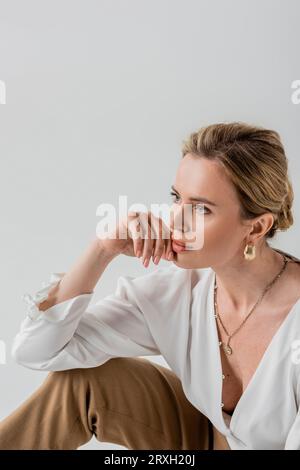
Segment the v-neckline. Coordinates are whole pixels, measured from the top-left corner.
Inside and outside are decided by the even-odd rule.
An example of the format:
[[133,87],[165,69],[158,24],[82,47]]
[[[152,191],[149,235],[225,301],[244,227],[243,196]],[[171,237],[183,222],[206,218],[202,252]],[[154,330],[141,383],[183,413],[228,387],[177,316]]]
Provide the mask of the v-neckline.
[[[272,337],[259,362],[259,363],[245,389],[241,395],[231,416],[222,410],[221,403],[222,403],[223,391],[222,364],[218,332],[214,314],[214,289],[216,273],[212,270],[210,292],[210,299],[209,297],[210,305],[209,311],[213,323],[214,339],[217,350],[216,357],[217,355],[217,361],[219,372],[218,391],[221,420],[225,428],[231,432],[232,432],[234,424],[237,418],[242,403],[243,403],[253,387],[256,379],[259,373],[263,368],[268,356],[270,355],[271,351],[274,347],[274,345],[284,330],[296,311],[298,306],[300,305],[300,296],[293,305],[281,323]],[[273,247],[274,250],[291,258],[295,261],[300,263],[300,259],[294,257],[283,251]],[[224,417],[224,413],[228,416],[229,420],[227,425]]]

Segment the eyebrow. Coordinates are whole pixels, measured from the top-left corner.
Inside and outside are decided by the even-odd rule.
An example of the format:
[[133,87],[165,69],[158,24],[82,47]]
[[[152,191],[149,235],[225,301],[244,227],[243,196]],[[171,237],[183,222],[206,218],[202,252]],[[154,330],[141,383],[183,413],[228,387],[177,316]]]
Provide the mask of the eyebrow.
[[[213,206],[217,206],[217,204],[211,201],[206,198],[202,197],[190,197],[189,200],[194,201],[206,203]],[[180,195],[180,194],[172,184],[171,188],[176,194]]]

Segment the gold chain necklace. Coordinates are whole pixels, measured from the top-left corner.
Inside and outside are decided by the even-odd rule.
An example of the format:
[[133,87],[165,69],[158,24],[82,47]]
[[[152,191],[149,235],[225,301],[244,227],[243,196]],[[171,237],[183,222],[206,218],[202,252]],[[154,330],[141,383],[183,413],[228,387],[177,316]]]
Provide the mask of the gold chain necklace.
[[282,255],[284,259],[284,264],[279,273],[275,277],[267,286],[255,304],[237,329],[233,333],[229,334],[225,326],[224,325],[219,313],[217,303],[216,296],[217,292],[216,277],[215,275],[214,292],[214,299],[215,315],[214,313],[215,318],[219,320],[225,332],[228,337],[227,344],[226,344],[221,341],[219,343],[220,347],[222,345],[224,351],[227,355],[231,355],[233,352],[232,348],[229,344],[231,339],[233,335],[237,333],[244,324],[251,314],[255,308],[261,301],[265,294],[280,277],[283,272],[284,271],[289,260],[286,256]]

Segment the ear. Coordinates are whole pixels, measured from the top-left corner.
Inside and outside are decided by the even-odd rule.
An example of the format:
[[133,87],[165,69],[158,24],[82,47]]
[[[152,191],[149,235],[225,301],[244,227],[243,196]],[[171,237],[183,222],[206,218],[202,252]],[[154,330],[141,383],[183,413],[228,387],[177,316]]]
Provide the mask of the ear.
[[254,243],[258,242],[259,240],[263,238],[266,233],[270,230],[274,223],[275,219],[273,214],[269,212],[267,212],[253,219],[251,219],[251,224],[252,228],[250,232],[248,233],[249,241],[249,242]]

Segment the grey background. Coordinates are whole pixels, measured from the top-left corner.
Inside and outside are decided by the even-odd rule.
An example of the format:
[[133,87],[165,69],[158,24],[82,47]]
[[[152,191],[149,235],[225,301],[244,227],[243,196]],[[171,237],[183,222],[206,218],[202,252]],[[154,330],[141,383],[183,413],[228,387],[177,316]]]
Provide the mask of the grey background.
[[[295,224],[289,231],[278,235],[272,244],[299,256],[300,193],[298,184],[300,175],[299,144],[300,106],[291,103],[291,82],[300,78],[299,50],[300,36],[300,5],[298,0],[197,0],[100,0],[2,1],[0,7],[0,79],[5,81],[7,89],[6,104],[0,105],[1,277],[1,302],[0,337],[7,345],[7,363],[0,366],[1,381],[0,420],[10,413],[36,389],[47,373],[24,368],[14,363],[9,354],[11,343],[25,314],[25,306],[21,299],[23,293],[36,291],[52,272],[66,271],[80,255],[95,232],[97,222],[96,207],[103,202],[117,204],[118,196],[126,193],[129,202],[153,203],[170,202],[169,192],[180,157],[181,142],[192,131],[203,125],[221,121],[241,120],[276,129],[281,135],[287,152],[295,195],[294,212]],[[146,270],[136,258],[119,257],[108,266],[96,288],[94,301],[115,290],[118,275],[141,275]],[[81,449],[121,448],[112,444],[92,441]],[[159,356],[152,359],[165,364]]]

